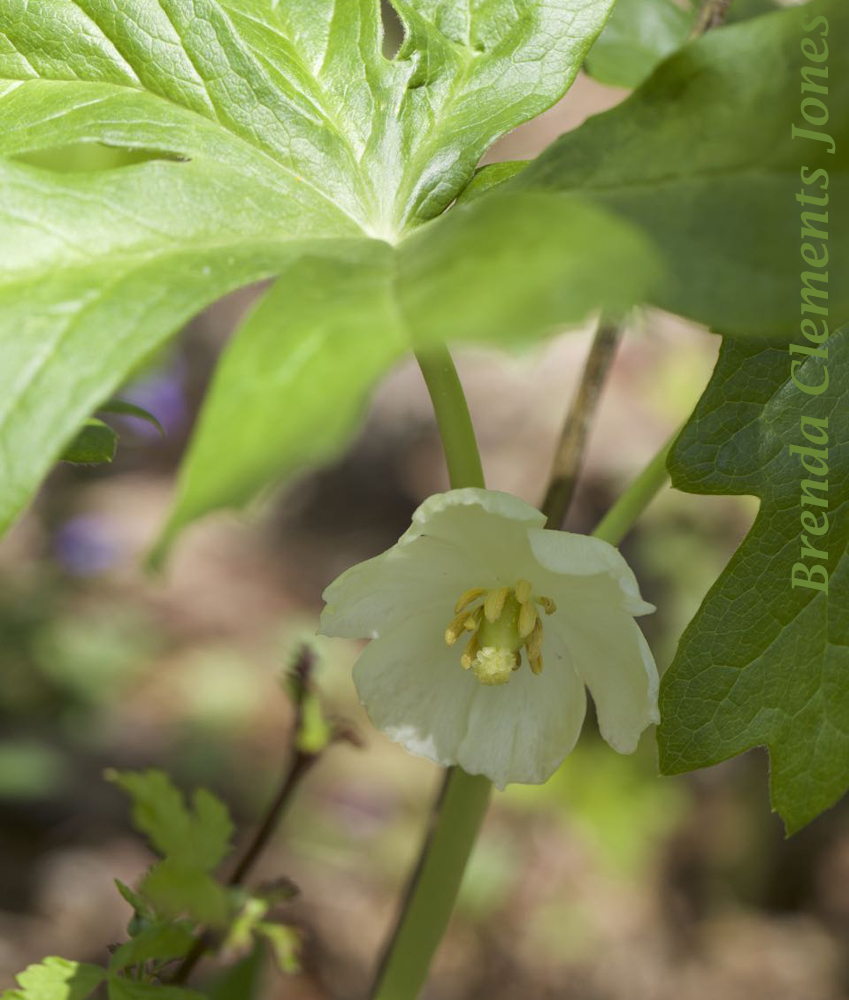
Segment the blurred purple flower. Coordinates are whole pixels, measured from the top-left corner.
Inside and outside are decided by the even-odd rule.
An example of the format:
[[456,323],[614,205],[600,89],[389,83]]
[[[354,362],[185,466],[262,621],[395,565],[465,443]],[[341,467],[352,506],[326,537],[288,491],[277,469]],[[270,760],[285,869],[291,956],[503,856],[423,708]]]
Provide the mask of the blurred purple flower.
[[[182,365],[178,362],[166,369],[129,386],[118,395],[124,399],[146,410],[157,418],[169,434],[176,433],[184,427],[187,421],[188,409],[183,387]],[[157,440],[160,436],[155,427],[138,418],[124,416],[119,418],[113,418],[132,430],[137,437],[148,440]]]
[[54,536],[54,549],[56,560],[60,566],[72,575],[82,577],[93,576],[103,573],[116,563],[120,556],[120,548],[115,541],[114,533],[109,530],[109,523],[104,518],[87,515],[82,515],[68,520],[61,525]]

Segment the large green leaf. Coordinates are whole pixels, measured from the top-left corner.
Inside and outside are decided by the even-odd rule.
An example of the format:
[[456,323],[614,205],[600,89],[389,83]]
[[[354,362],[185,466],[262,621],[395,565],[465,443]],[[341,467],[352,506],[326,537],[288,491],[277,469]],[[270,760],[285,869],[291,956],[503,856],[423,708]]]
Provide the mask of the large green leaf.
[[304,256],[286,269],[229,345],[218,368],[181,473],[177,502],[163,544],[186,522],[218,506],[240,505],[293,469],[331,457],[349,440],[370,390],[382,373],[412,342],[422,346],[433,340],[511,342],[534,338],[582,319],[599,301],[616,310],[636,302],[656,272],[651,250],[638,235],[615,219],[561,194],[496,195],[461,206],[420,230],[394,249],[379,241],[364,242],[344,260]]
[[[300,252],[347,255],[350,241],[378,238],[394,243],[448,206],[470,178],[480,157],[496,138],[551,105],[566,91],[614,0],[493,0],[478,6],[459,0],[398,0],[407,36],[396,60],[383,57],[379,0],[313,0],[308,4],[280,4],[273,0],[52,0],[51,4],[8,0],[0,6],[0,301],[0,531],[8,525],[87,417],[169,336],[198,311],[235,287],[280,274]],[[91,142],[144,151],[151,161],[117,169],[62,175],[30,164],[53,151]]]
[[284,208],[285,199],[217,165],[155,163],[99,174],[54,175],[0,161],[0,459],[0,529],[6,527],[79,426],[153,350],[197,311],[229,290],[276,273],[294,254],[293,241],[278,238],[275,200]]
[[536,338],[580,321],[600,302],[613,313],[628,307],[645,294],[658,274],[657,259],[648,241],[629,225],[579,199],[551,192],[508,192],[502,188],[454,209],[436,222],[412,235],[397,251],[396,280],[398,302],[415,343],[432,341],[508,343]]
[[243,504],[269,483],[302,464],[329,458],[348,440],[371,387],[409,343],[394,306],[391,287],[392,250],[384,243],[364,242],[360,252],[347,261],[305,256],[288,267],[232,340],[219,365],[189,451],[181,469],[177,504],[168,532],[169,536],[186,522],[215,507]]
[[[849,49],[849,7],[844,0],[816,0],[809,4],[717,30],[672,55],[628,100],[562,137],[511,183],[514,188],[577,191],[641,227],[654,240],[663,259],[665,277],[654,299],[657,305],[733,334],[786,337],[792,332],[798,312],[799,245],[800,167],[826,167],[830,176],[832,235],[831,303],[836,314],[849,315],[849,227],[833,224],[849,216],[849,76],[838,71],[840,56]],[[818,53],[828,44],[833,68],[827,82],[828,131],[836,142],[835,154],[822,141],[792,137],[791,126],[811,130],[800,113],[801,69],[806,63],[802,39]],[[827,15],[829,36],[822,38],[823,23],[814,24],[819,15]]]
[[207,158],[274,175],[279,185],[309,202],[305,210],[347,214],[372,235],[397,235],[413,220],[437,215],[465,184],[481,156],[496,138],[551,106],[565,92],[615,0],[496,0],[474,5],[458,0],[398,0],[396,7],[405,27],[406,40],[394,61],[384,58],[378,0],[321,0],[295,5],[269,0],[57,0],[48,5],[8,0],[0,13],[0,79],[9,81],[0,103],[0,131],[6,135],[3,148],[17,152],[75,141],[100,141]]
[[[669,465],[674,486],[691,493],[755,494],[762,502],[755,524],[683,635],[675,660],[662,681],[660,740],[662,770],[674,773],[712,764],[760,744],[770,748],[772,802],[792,832],[837,800],[849,786],[849,401],[849,327],[826,340],[827,359],[726,338],[711,383],[674,448]],[[826,566],[830,577],[827,592],[804,585],[808,573],[794,568],[797,564]],[[828,389],[815,396],[800,390],[791,379],[791,362],[799,382],[815,388],[829,375]],[[792,447],[827,449],[827,455],[791,451]],[[803,554],[806,546],[828,553],[825,559]],[[813,582],[822,581],[822,570],[812,572]]]
[[666,57],[682,45],[688,39],[694,20],[694,11],[691,6],[683,7],[672,0],[618,0],[609,21],[588,55],[584,68],[589,75],[606,85],[630,88],[637,87],[656,67]]
[[470,177],[481,156],[497,138],[548,108],[568,89],[586,53],[608,17],[615,0],[488,0],[484,4],[458,0],[392,0],[405,28],[405,39],[394,61],[382,57],[377,0],[315,0],[308,4],[279,3],[275,0],[222,0],[236,27],[264,65],[281,66],[283,53],[298,52],[298,89],[305,89],[311,76],[316,81],[307,91],[346,138],[366,178],[367,194],[363,209],[367,229],[377,236],[400,232],[410,220],[431,218],[448,206]]

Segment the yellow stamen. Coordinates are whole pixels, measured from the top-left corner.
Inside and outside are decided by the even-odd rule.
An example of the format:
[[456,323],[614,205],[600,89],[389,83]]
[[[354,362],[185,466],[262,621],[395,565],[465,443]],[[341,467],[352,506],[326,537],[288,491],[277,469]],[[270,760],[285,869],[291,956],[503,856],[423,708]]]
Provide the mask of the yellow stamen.
[[526,641],[526,647],[529,660],[540,658],[543,635],[543,629],[541,621],[537,618],[533,629],[530,635]]
[[461,613],[454,618],[446,630],[444,634],[445,641],[449,646],[454,645],[460,636],[466,629],[466,622],[468,617],[465,613]]
[[552,599],[544,596],[534,597],[532,582],[520,578],[513,587],[502,586],[490,589],[481,587],[468,589],[456,602],[455,615],[445,632],[445,642],[453,646],[463,634],[470,633],[470,638],[459,660],[463,669],[472,672],[479,682],[489,687],[508,683],[512,673],[521,668],[523,648],[533,674],[541,674],[543,667],[542,653],[543,635],[542,613],[553,614],[557,607]]
[[464,670],[468,670],[472,667],[479,648],[479,638],[477,634],[472,637],[460,659],[460,662]]
[[483,607],[479,607],[466,617],[464,624],[464,629],[467,631],[473,632],[477,630],[483,616]]
[[455,614],[458,614],[479,598],[487,593],[486,588],[480,587],[470,589],[463,593],[457,601],[454,607]]
[[537,622],[538,618],[536,608],[530,603],[521,603],[518,620],[518,631],[521,638],[526,639],[532,632]]
[[509,593],[509,587],[500,587],[489,592],[484,603],[484,613],[487,620],[491,623],[495,623],[500,617]]

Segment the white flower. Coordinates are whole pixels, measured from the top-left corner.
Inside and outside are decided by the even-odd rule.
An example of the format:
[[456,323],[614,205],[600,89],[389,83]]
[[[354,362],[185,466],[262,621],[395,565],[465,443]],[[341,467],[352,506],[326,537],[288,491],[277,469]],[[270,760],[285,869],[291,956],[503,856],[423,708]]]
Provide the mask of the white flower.
[[354,679],[361,700],[375,725],[411,752],[447,766],[457,764],[470,773],[487,775],[500,789],[510,782],[545,782],[575,745],[586,713],[585,683],[594,698],[602,735],[619,753],[632,753],[644,728],[659,721],[657,705],[658,675],[654,660],[634,617],[655,610],[641,599],[636,579],[617,549],[597,538],[544,529],[544,515],[511,495],[479,489],[462,489],[432,496],[417,509],[411,527],[389,551],[345,571],[325,592],[320,631],[326,635],[372,639],[354,667]]

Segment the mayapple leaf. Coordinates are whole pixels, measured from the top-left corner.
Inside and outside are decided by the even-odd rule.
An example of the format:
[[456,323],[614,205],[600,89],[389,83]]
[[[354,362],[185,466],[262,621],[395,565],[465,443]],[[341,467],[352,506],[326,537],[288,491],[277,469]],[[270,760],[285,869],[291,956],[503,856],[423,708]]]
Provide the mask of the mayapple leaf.
[[[664,773],[676,773],[713,764],[756,746],[767,746],[771,762],[771,799],[791,833],[835,802],[849,787],[849,493],[849,382],[842,376],[849,365],[849,327],[843,327],[821,344],[807,343],[801,334],[790,348],[725,338],[712,380],[672,451],[669,466],[674,487],[691,493],[756,495],[762,501],[755,523],[683,635],[674,660],[661,684],[660,762]],[[796,383],[816,389],[825,381],[830,372],[827,388],[811,395]],[[827,352],[827,358],[805,353],[806,348]],[[820,589],[826,571],[828,591]]]
[[634,89],[645,80],[663,59],[684,44],[690,34],[695,18],[695,10],[689,3],[685,8],[671,0],[617,0],[611,17],[590,51],[584,65],[585,71],[593,78],[606,85]]
[[[803,41],[818,57],[829,48],[834,66],[849,47],[849,5],[843,0],[814,0],[808,4],[713,31],[669,57],[626,101],[560,138],[506,187],[524,190],[556,190],[579,193],[639,227],[655,243],[663,265],[663,279],[652,298],[658,306],[737,336],[790,337],[798,311],[800,194],[806,193],[799,169],[828,169],[832,259],[849,260],[849,228],[838,223],[849,216],[849,75],[833,70],[828,78],[810,74],[824,68],[822,61],[806,59]],[[821,130],[809,124],[800,113],[804,66],[814,86],[828,85],[823,97],[829,118]],[[845,265],[836,264],[831,273],[830,300],[835,315],[849,315],[849,285]],[[793,137],[792,127],[830,135],[835,145],[824,139]],[[822,113],[814,106],[808,110],[816,118]]]
[[[275,274],[306,245],[294,229],[289,237],[283,227],[294,206],[272,189],[216,165],[151,163],[98,174],[55,175],[0,160],[0,439],[3,445],[0,463],[0,530],[7,527],[82,424],[180,326],[223,293]],[[150,205],[156,205],[155,219],[149,219]]]
[[517,175],[527,167],[529,161],[501,161],[478,168],[466,186],[457,197],[456,205],[464,205],[489,192]]
[[644,295],[657,272],[651,247],[631,227],[593,207],[556,193],[501,194],[494,193],[455,208],[393,248],[379,241],[362,241],[346,258],[303,256],[284,271],[225,349],[180,473],[176,505],[153,559],[159,560],[178,530],[197,517],[221,506],[240,506],[290,472],[336,455],[357,430],[368,394],[389,366],[406,350],[444,340],[509,344],[537,338],[580,321],[601,304],[613,311],[631,306]]
[[[423,222],[440,214],[468,183],[483,153],[498,137],[552,105],[567,89],[614,4],[611,0],[495,0],[473,6],[462,0],[398,0],[406,37],[396,59],[383,56],[379,0],[313,0],[308,5],[259,0],[53,0],[49,5],[7,0],[0,7],[0,451],[0,532],[10,525],[83,422],[168,338],[196,313],[233,289],[279,275],[299,253],[336,255],[338,242],[380,237],[394,244]],[[33,165],[30,157],[92,144],[145,152],[148,161],[84,174],[66,174]]]
[[409,345],[403,329],[399,326],[390,292],[390,248],[378,241],[363,241],[349,260],[303,257],[284,271],[228,345],[217,369],[193,439],[180,471],[176,506],[162,544],[187,522],[216,507],[243,505],[265,486],[303,465],[328,459],[340,450],[353,434],[372,386]]
[[732,24],[778,11],[782,6],[780,0],[733,0],[726,13],[725,24]]
[[[680,4],[670,0],[617,0],[611,17],[587,56],[583,68],[587,74],[605,85],[632,89],[640,85],[664,59],[687,42],[695,26],[698,4],[690,2]],[[733,23],[782,9],[774,0],[733,0],[726,14],[725,24]]]
[[60,457],[62,461],[74,464],[96,465],[113,462],[118,442],[118,436],[114,430],[101,420],[94,418],[89,418],[74,438],[66,447]]
[[592,310],[602,307],[614,313],[628,308],[648,293],[659,272],[652,246],[633,227],[581,200],[551,192],[508,191],[500,187],[489,194],[457,208],[412,235],[399,247],[396,284],[398,302],[414,342],[420,346],[432,341],[502,344],[529,342],[584,320]]

